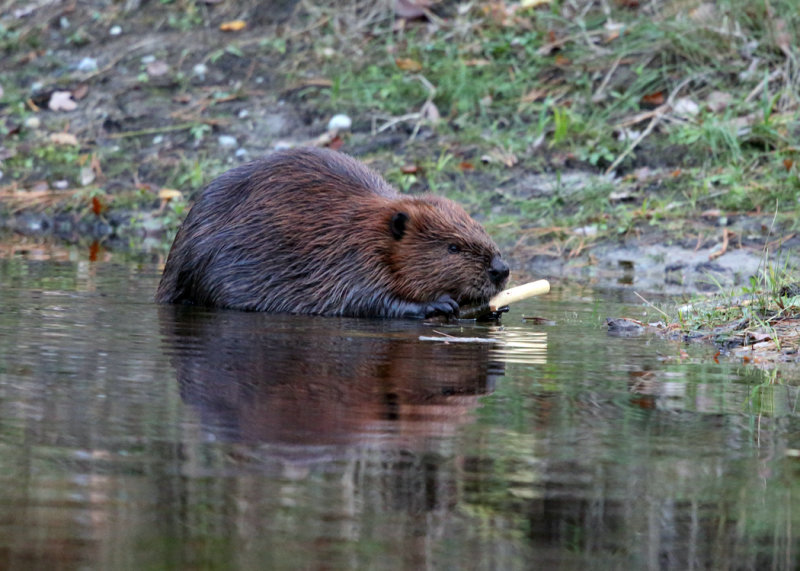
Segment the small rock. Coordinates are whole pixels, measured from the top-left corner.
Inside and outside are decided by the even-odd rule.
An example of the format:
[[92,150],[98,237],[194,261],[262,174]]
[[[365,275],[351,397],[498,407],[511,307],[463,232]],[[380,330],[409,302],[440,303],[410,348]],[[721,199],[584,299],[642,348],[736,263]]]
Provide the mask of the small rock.
[[148,64],[156,61],[156,57],[153,55],[144,55],[140,60],[143,65],[147,65]]
[[197,64],[193,67],[193,74],[202,80],[205,76],[208,71],[208,67],[205,64],[201,63]]
[[706,101],[706,104],[709,110],[715,113],[718,113],[722,111],[732,104],[733,100],[733,96],[729,92],[713,91],[709,95]]
[[242,109],[238,114],[238,118],[241,119],[247,118],[249,115],[249,111],[246,109]]
[[122,32],[122,28],[118,25],[114,25],[116,26],[111,27],[109,31],[109,35],[114,36],[119,36]]
[[682,116],[695,116],[699,113],[700,109],[699,105],[690,98],[680,98],[673,104],[673,109],[676,114]]
[[597,225],[587,225],[589,226],[580,227],[573,229],[573,232],[578,235],[587,236],[593,236],[597,235],[598,231]]
[[330,120],[327,126],[327,131],[336,131],[349,130],[352,125],[352,121],[350,117],[344,114],[335,114]]
[[235,147],[238,143],[235,137],[228,135],[222,135],[218,137],[218,143],[221,147],[228,148]]
[[40,118],[34,116],[30,116],[24,121],[24,125],[26,128],[34,130],[39,128],[41,124]]
[[90,57],[84,57],[78,64],[77,69],[78,71],[87,72],[92,72],[98,70],[97,59]]
[[238,158],[246,158],[249,153],[245,148],[241,147],[236,150],[235,155]]
[[62,16],[59,20],[59,24],[62,29],[67,29],[70,27],[70,23],[68,18],[66,16]]
[[92,168],[87,166],[80,169],[80,182],[81,186],[87,186],[94,182],[95,178],[95,174]]
[[152,77],[156,77],[164,75],[168,73],[169,67],[167,63],[160,60],[159,60],[148,63],[146,66],[146,70],[148,75]]
[[153,138],[152,143],[153,145],[157,145],[161,144],[164,140],[164,136],[162,135],[157,135]]
[[44,84],[41,82],[37,81],[37,82],[32,83],[30,87],[30,92],[32,93],[36,93],[43,90]]
[[53,183],[54,188],[61,190],[67,189],[69,186],[69,184],[67,180],[58,180]]

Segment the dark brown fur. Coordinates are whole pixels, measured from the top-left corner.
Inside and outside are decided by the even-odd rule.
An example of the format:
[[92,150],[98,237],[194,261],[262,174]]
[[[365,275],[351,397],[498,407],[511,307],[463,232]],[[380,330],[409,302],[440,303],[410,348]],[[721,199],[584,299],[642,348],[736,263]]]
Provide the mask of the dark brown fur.
[[333,151],[309,148],[279,152],[228,171],[210,183],[190,212],[174,240],[156,296],[158,303],[185,303],[261,311],[332,315],[401,317],[456,313],[459,304],[481,303],[502,289],[509,271],[492,239],[458,204],[437,196],[406,197],[400,195],[381,178],[355,159]]

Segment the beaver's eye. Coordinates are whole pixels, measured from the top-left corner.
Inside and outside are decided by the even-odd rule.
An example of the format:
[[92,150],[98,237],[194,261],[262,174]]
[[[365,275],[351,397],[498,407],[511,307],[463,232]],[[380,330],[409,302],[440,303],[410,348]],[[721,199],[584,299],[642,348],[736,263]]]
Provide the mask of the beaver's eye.
[[454,254],[459,253],[461,250],[460,246],[457,244],[452,243],[448,245],[448,249],[449,253]]

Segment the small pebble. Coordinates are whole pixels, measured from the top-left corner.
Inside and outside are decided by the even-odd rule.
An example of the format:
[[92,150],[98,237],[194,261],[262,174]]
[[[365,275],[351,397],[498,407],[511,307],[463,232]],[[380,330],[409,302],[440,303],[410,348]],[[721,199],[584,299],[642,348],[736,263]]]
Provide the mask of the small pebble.
[[247,150],[245,148],[241,147],[236,150],[235,155],[238,158],[245,158],[249,154]]
[[328,131],[334,131],[349,130],[352,125],[352,121],[350,117],[344,114],[337,114],[332,117],[329,122],[327,128]]
[[155,61],[156,61],[156,57],[153,55],[147,55],[145,56],[144,56],[140,59],[141,63],[146,65]]
[[87,72],[95,71],[98,69],[97,60],[94,58],[88,57],[84,57],[79,63],[77,67],[78,71]]
[[113,36],[117,36],[121,34],[122,32],[122,28],[118,25],[114,25],[116,26],[111,27],[109,31],[109,35]]
[[24,122],[24,126],[29,129],[38,129],[41,124],[40,118],[33,116],[27,118]]
[[235,147],[238,143],[235,137],[228,135],[222,135],[218,137],[218,142],[220,146],[226,148]]
[[59,20],[59,24],[62,29],[67,29],[70,27],[70,23],[68,18],[64,16],[62,16]]
[[38,81],[33,83],[32,83],[30,87],[30,91],[33,93],[37,93],[43,89],[43,83]]
[[68,188],[69,184],[67,180],[58,180],[53,183],[53,185],[56,189],[63,190]]
[[193,74],[201,79],[203,79],[208,71],[208,67],[205,64],[201,63],[197,64],[193,67]]
[[152,143],[154,145],[158,145],[162,143],[164,139],[164,136],[162,135],[157,135],[153,138]]
[[242,109],[238,114],[238,118],[241,119],[247,118],[249,115],[249,111],[246,109]]
[[91,184],[95,179],[95,175],[94,170],[90,167],[82,167],[80,170],[80,180],[81,186],[87,186]]

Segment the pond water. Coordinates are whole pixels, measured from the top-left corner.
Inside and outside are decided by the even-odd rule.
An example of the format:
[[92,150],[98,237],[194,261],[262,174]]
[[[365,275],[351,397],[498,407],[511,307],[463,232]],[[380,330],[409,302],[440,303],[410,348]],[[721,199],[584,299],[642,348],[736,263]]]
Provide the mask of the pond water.
[[[500,326],[435,326],[409,321],[310,318],[156,306],[151,300],[161,271],[157,259],[134,260],[83,251],[17,244],[0,245],[0,569],[92,569],[585,569],[786,569],[798,567],[800,436],[796,383],[787,377],[715,360],[713,347],[688,347],[650,337],[610,338],[601,324],[606,316],[641,316],[643,309],[628,289],[613,292],[555,285],[551,295],[515,306]],[[440,334],[487,339],[485,343],[423,341]],[[522,314],[544,316],[556,324],[522,321]]]

